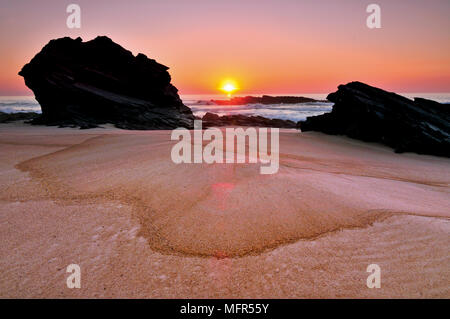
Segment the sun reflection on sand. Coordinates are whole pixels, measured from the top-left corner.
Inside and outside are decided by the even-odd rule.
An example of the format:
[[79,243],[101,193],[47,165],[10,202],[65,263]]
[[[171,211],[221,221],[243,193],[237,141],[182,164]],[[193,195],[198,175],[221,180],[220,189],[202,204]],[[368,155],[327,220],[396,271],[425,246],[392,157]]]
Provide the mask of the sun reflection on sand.
[[222,183],[218,183],[211,185],[213,193],[218,205],[218,208],[222,211],[224,211],[226,207],[228,197],[232,190],[234,189],[235,185],[232,183],[220,182]]

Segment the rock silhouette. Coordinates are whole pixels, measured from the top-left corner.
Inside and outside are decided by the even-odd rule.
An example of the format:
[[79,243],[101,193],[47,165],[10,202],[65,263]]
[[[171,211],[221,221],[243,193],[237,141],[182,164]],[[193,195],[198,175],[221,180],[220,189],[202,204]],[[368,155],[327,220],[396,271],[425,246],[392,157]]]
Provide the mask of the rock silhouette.
[[32,121],[33,124],[40,124],[66,126],[78,126],[82,128],[95,127],[100,124],[111,123],[120,128],[129,129],[172,129],[178,127],[192,128],[194,117],[190,109],[183,104],[174,86],[170,83],[171,79],[166,67],[140,53],[136,56],[107,37],[101,36],[84,43],[81,38],[73,39],[68,37],[52,40],[27,64],[23,67],[19,74],[24,77],[26,85],[32,90],[42,109],[42,116]]
[[37,118],[41,115],[40,114],[33,112],[27,112],[9,113],[1,112],[0,110],[0,123],[7,123],[11,122],[24,120],[27,121],[32,120]]
[[323,101],[317,100],[310,98],[298,96],[272,96],[264,95],[261,97],[248,96],[242,97],[235,97],[228,100],[211,100],[212,103],[219,105],[236,105],[257,104],[295,104],[300,103],[321,102],[325,102]]
[[292,121],[288,120],[276,119],[271,119],[260,116],[231,115],[227,115],[221,116],[213,113],[207,112],[202,119],[202,123],[203,127],[237,126],[269,127],[278,128],[296,128],[296,123]]
[[390,146],[397,152],[412,152],[450,157],[450,110],[448,105],[416,97],[414,101],[399,95],[376,88],[360,82],[352,82],[345,85],[339,85],[338,91],[328,95],[328,100],[335,103],[331,112],[319,116],[309,117],[299,125],[302,131],[319,131],[328,134],[344,135],[364,141],[377,142]]

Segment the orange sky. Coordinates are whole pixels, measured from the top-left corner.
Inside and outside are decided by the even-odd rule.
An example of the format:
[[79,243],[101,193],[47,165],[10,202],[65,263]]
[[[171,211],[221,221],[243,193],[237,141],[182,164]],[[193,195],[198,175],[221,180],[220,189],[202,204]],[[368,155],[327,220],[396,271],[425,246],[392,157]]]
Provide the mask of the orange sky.
[[[330,1],[296,0],[266,1],[262,0],[218,1],[213,0],[87,1],[43,1],[1,1],[0,6],[0,95],[18,95],[31,94],[17,73],[50,39],[65,36],[78,37],[89,40],[98,35],[106,35],[135,54],[141,52],[170,67],[173,82],[183,94],[205,94],[218,93],[217,89],[224,78],[236,79],[242,93],[324,93],[334,91],[338,84],[356,80],[398,92],[450,92],[450,0],[432,1],[406,0],[384,1],[340,0]],[[66,5],[77,2],[82,8],[82,28],[73,30],[66,28]],[[368,29],[366,25],[366,5],[377,2],[382,8],[382,29]]]

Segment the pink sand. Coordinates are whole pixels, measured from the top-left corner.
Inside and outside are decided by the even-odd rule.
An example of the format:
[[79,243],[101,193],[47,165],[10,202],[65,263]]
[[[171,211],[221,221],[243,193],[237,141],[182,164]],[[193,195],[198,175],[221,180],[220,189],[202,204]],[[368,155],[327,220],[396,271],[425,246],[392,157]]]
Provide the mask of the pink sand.
[[[429,297],[450,298],[450,159],[410,154],[396,154],[389,148],[340,137],[286,130],[280,133],[280,170],[274,175],[259,175],[259,164],[173,164],[170,158],[170,131],[125,131],[111,128],[86,130],[34,127],[21,124],[2,124],[0,131],[0,297],[46,297],[242,298]],[[66,267],[74,262],[82,269],[82,289],[68,289]],[[374,263],[381,266],[382,286],[379,290],[366,287],[367,266]]]

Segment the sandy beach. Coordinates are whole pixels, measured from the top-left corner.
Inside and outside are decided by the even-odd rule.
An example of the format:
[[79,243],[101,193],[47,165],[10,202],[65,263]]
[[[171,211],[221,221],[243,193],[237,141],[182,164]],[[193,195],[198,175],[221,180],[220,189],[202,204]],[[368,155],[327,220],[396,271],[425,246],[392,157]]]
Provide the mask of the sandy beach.
[[[296,130],[280,130],[280,169],[275,175],[259,175],[259,164],[174,164],[170,157],[171,146],[170,131],[126,131],[110,127],[85,130],[27,125],[17,122],[0,126],[0,297],[59,298],[125,297],[132,298],[358,298],[392,297],[397,298],[450,298],[450,159],[409,153],[397,154],[387,147],[314,132],[300,133]],[[381,267],[382,285],[380,289],[368,289],[366,267],[377,263]],[[81,265],[81,289],[68,289],[66,267],[73,263]]]

